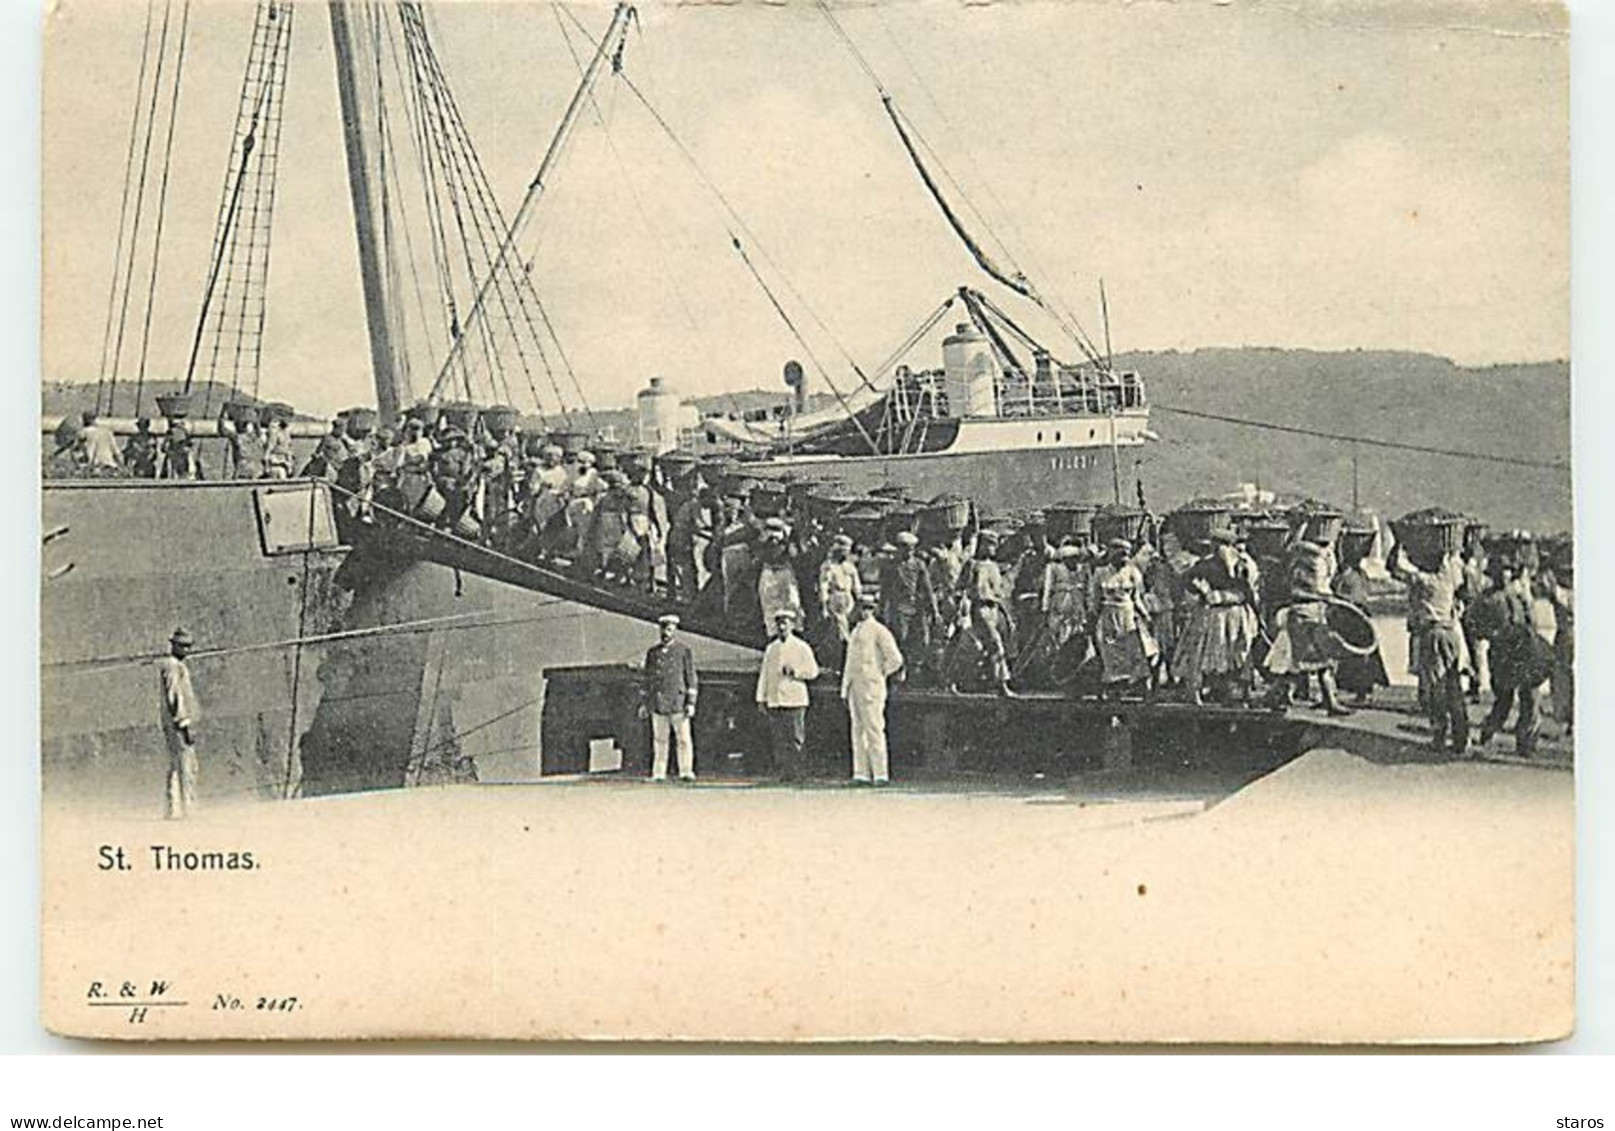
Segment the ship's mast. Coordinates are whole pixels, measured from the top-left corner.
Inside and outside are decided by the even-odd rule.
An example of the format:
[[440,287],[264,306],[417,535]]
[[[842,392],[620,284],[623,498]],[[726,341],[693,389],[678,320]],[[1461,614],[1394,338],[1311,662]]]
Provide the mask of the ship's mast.
[[349,21],[348,0],[329,0],[329,12],[349,185],[357,243],[377,409],[383,425],[396,423],[404,396],[392,346],[390,327],[396,324],[388,308],[390,295],[386,287],[379,240],[381,230],[373,188],[374,169],[368,138],[378,135],[367,104],[360,93],[352,28]]

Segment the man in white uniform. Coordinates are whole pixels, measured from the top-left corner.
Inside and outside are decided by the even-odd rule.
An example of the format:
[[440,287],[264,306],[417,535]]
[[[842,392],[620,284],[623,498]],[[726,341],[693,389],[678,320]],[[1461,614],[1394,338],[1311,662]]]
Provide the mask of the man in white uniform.
[[192,733],[199,713],[189,670],[185,660],[194,644],[191,636],[182,628],[177,628],[170,638],[171,654],[158,661],[161,695],[161,719],[170,759],[167,787],[166,818],[181,819],[195,812],[199,766]]
[[795,610],[781,609],[774,614],[775,634],[764,654],[757,682],[755,700],[768,719],[773,759],[782,779],[792,783],[804,776],[805,719],[809,698],[807,683],[818,676],[819,668],[811,646],[793,633]]
[[872,593],[859,593],[856,620],[849,635],[840,693],[848,706],[851,721],[852,775],[854,783],[884,785],[890,780],[885,715],[888,679],[901,673],[905,663],[894,636],[874,615],[878,597]]

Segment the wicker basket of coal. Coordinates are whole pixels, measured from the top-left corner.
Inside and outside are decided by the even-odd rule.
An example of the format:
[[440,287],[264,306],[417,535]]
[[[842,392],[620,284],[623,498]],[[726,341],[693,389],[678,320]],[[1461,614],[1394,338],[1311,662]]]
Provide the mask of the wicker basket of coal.
[[655,456],[649,447],[635,447],[624,450],[619,456],[619,467],[626,472],[630,471],[639,472],[649,472]]
[[1332,545],[1337,542],[1345,526],[1345,515],[1341,510],[1327,503],[1309,498],[1291,508],[1288,515],[1292,530],[1306,541]]
[[345,418],[345,429],[348,436],[355,439],[361,439],[370,435],[375,429],[377,422],[377,415],[376,410],[362,407],[356,407],[348,410],[343,414]]
[[159,411],[167,420],[180,420],[188,417],[192,406],[192,396],[187,393],[171,393],[156,396],[156,401]]
[[808,500],[817,491],[821,490],[823,486],[821,482],[805,478],[794,478],[785,483],[787,507],[794,511],[805,511],[808,507]]
[[1446,555],[1461,552],[1466,528],[1470,520],[1462,514],[1433,507],[1409,513],[1390,525],[1397,543],[1415,567],[1427,571],[1435,571]]
[[1043,522],[1049,538],[1057,544],[1068,538],[1081,542],[1091,540],[1093,533],[1093,521],[1099,508],[1095,504],[1072,501],[1050,504],[1042,513]]
[[889,511],[868,498],[858,500],[839,514],[837,521],[839,532],[846,534],[859,546],[879,546],[883,527]]
[[507,405],[494,405],[483,410],[480,415],[483,427],[488,433],[496,438],[501,439],[516,427],[520,417],[519,410]]
[[584,433],[573,430],[557,430],[551,432],[548,437],[550,442],[561,449],[565,456],[574,455],[583,450],[587,439]]
[[621,450],[618,445],[602,442],[591,445],[589,450],[594,454],[596,470],[602,474],[608,470],[618,469]]
[[973,508],[971,500],[961,495],[946,493],[936,497],[924,508],[922,521],[930,525],[953,532],[963,531],[969,524]]
[[1542,538],[1538,542],[1538,549],[1542,567],[1552,571],[1557,582],[1565,586],[1573,586],[1574,564],[1574,549],[1572,537],[1568,532]]
[[1488,561],[1494,565],[1506,566],[1516,571],[1536,568],[1541,564],[1535,537],[1529,532],[1522,530],[1511,530],[1491,533],[1482,541]]
[[920,520],[921,512],[919,505],[911,502],[899,501],[886,512],[882,526],[882,537],[885,543],[895,543],[898,534],[904,532],[913,534],[917,532]]
[[787,496],[787,489],[785,484],[773,479],[760,479],[754,481],[749,496],[750,507],[755,515],[765,518],[779,516],[784,512]]
[[696,470],[698,463],[697,458],[688,453],[674,450],[655,457],[654,464],[670,482],[683,482]]
[[440,415],[450,427],[469,433],[473,428],[479,412],[477,405],[464,401],[456,401],[443,405],[440,411]]
[[838,483],[821,483],[808,495],[807,506],[809,516],[820,522],[830,523],[843,511],[859,501],[859,497],[853,494]]
[[1246,522],[1244,532],[1249,553],[1258,559],[1275,559],[1283,556],[1290,533],[1290,526],[1284,519],[1271,516],[1263,516]]
[[428,524],[436,523],[446,511],[446,500],[427,478],[424,492],[420,494],[419,501],[410,509],[415,517]]
[[224,413],[231,423],[239,428],[250,422],[255,424],[259,422],[260,416],[258,406],[253,402],[242,400],[233,400],[226,403],[224,407]]
[[1136,545],[1147,531],[1150,515],[1140,508],[1124,504],[1108,504],[1098,509],[1092,519],[1092,530],[1094,538],[1103,545],[1120,538]]
[[1215,533],[1231,536],[1235,533],[1231,505],[1222,500],[1203,499],[1191,501],[1169,514],[1163,528],[1173,533],[1185,544],[1210,540]]

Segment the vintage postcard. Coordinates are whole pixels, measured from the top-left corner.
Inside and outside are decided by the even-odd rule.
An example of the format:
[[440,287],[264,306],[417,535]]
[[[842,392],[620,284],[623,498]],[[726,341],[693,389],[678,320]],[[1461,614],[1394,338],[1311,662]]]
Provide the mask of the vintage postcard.
[[44,14],[42,452],[43,1023],[57,1034],[129,1040],[355,1038],[1471,1043],[1562,1039],[1574,1027],[1574,565],[1570,426],[1568,15],[1555,3],[1067,0],[627,4],[346,0],[57,0]]

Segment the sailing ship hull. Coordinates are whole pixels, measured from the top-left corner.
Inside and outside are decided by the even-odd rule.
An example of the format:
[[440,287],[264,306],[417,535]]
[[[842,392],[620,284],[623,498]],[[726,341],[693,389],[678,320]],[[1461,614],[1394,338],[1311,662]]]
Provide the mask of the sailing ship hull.
[[[538,735],[546,667],[639,659],[655,638],[656,627],[633,618],[424,562],[336,546],[270,554],[261,526],[260,483],[180,484],[117,480],[44,484],[44,570],[41,625],[42,775],[46,799],[99,808],[160,813],[167,770],[155,661],[175,627],[187,627],[198,643],[190,664],[203,715],[196,734],[202,765],[201,802],[212,805],[443,782],[532,780],[543,767]],[[692,638],[698,659],[734,658],[745,650]]]

